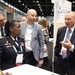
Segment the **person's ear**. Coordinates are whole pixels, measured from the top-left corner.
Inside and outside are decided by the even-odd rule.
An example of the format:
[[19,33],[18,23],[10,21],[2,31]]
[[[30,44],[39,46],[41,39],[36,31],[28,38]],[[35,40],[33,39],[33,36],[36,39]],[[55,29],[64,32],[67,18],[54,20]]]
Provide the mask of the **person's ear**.
[[13,31],[13,27],[11,27],[9,29],[11,33]]

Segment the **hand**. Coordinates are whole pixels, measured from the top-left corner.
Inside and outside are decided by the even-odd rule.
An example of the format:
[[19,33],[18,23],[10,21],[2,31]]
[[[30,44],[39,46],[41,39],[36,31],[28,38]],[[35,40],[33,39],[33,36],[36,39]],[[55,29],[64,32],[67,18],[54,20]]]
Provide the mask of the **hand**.
[[1,74],[3,75],[13,75],[11,73],[7,72],[5,73]]
[[43,59],[41,60],[39,60],[38,65],[38,67],[41,67],[43,63]]
[[69,39],[66,40],[69,42],[65,43],[64,41],[60,42],[62,46],[68,49],[72,48],[72,44]]
[[6,71],[5,75],[13,75],[11,73],[7,72]]
[[0,68],[0,75],[12,75],[12,74],[8,72],[5,73],[4,74]]

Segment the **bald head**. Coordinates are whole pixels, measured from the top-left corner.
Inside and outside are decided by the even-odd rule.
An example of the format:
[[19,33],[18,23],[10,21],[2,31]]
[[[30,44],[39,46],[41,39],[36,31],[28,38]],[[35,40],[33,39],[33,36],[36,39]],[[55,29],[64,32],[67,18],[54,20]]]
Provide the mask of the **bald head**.
[[37,17],[37,13],[35,9],[29,9],[26,16],[27,20],[27,23],[31,25],[35,22]]
[[4,17],[1,13],[0,15],[0,28],[2,25],[3,27],[5,23],[4,18]]
[[32,13],[36,13],[37,14],[36,10],[34,9],[29,9],[27,13],[27,15]]

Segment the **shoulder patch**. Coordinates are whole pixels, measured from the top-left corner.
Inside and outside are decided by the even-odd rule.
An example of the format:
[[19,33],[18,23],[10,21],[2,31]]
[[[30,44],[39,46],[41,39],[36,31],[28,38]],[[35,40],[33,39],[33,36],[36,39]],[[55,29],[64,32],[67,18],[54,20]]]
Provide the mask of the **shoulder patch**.
[[0,40],[1,39],[4,37],[0,36]]

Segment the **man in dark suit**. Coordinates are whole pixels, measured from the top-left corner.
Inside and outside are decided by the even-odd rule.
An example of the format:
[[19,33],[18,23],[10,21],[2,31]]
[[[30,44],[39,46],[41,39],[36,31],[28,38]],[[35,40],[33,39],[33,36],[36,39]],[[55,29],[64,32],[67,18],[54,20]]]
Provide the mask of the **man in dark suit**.
[[54,21],[52,21],[51,24],[49,32],[50,36],[50,38],[53,38],[54,34],[53,35],[54,31]]
[[65,22],[66,26],[59,28],[57,34],[57,38],[56,43],[55,50],[54,54],[55,52],[54,59],[54,72],[59,73],[61,75],[67,75],[65,74],[70,75],[75,75],[75,12],[71,12],[73,11],[69,12],[68,12],[65,17]]
[[3,70],[13,67],[20,65],[25,63],[24,58],[25,60],[25,50],[24,39],[20,37],[19,36],[21,31],[19,22],[18,22],[14,20],[10,20],[12,21],[7,21],[5,25],[5,30],[6,36],[1,38],[0,39],[0,66],[1,70]]
[[0,15],[0,36],[4,36],[4,32],[3,28],[5,24],[4,16],[1,14]]

